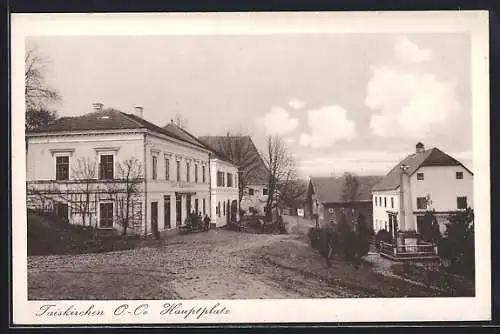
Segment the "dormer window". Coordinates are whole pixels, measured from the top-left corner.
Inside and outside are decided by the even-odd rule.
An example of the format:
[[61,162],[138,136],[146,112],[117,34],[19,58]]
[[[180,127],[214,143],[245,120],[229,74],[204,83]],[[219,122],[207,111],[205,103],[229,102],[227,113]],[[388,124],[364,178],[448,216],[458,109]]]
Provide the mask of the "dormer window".
[[463,179],[463,172],[456,172],[456,179]]
[[424,180],[424,173],[417,173],[417,180]]

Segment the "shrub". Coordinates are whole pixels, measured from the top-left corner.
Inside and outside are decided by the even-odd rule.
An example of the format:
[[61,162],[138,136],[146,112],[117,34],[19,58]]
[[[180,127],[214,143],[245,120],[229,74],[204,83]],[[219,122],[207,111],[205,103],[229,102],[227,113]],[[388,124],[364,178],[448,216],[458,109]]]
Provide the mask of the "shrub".
[[319,238],[320,232],[319,228],[315,227],[311,227],[308,232],[308,236],[310,241],[310,243],[313,249],[319,249]]
[[362,257],[367,255],[369,251],[370,241],[372,236],[372,232],[366,221],[364,215],[360,214],[358,218],[358,225],[356,237],[356,249],[358,257]]
[[356,252],[356,236],[347,222],[344,213],[341,213],[338,225],[338,245],[339,253],[349,260],[354,260]]
[[473,277],[475,268],[474,247],[474,211],[469,207],[467,210],[454,213],[449,217],[449,221],[446,225],[446,235],[439,246],[440,254],[451,263],[450,269],[458,273],[466,276]]

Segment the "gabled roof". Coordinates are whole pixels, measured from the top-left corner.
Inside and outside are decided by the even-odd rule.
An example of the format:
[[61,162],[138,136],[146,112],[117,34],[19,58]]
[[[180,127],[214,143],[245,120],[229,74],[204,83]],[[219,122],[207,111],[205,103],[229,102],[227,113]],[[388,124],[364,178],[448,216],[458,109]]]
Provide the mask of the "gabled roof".
[[[199,140],[216,152],[230,161],[234,161],[235,164],[248,172],[248,178],[247,183],[250,185],[263,184],[267,184],[269,172],[262,158],[254,144],[250,136],[200,136]],[[233,152],[239,145],[241,150],[240,154],[236,154]]]
[[186,131],[181,129],[173,124],[169,124],[166,127],[162,128],[142,118],[132,114],[124,113],[114,109],[106,109],[101,111],[89,113],[81,116],[69,117],[61,117],[48,126],[29,131],[26,133],[50,133],[78,131],[133,129],[146,129],[153,132],[171,137],[207,150],[209,149]]
[[372,191],[394,190],[400,187],[400,177],[401,173],[400,166],[404,165],[408,166],[408,173],[410,176],[416,172],[420,167],[429,166],[460,166],[462,167],[472,174],[473,173],[457,160],[437,148],[433,148],[417,153],[417,152],[409,155],[400,162],[384,177],[373,187]]
[[[316,195],[319,202],[324,203],[345,203],[346,201],[343,197],[345,186],[345,177],[310,177],[310,186]],[[372,187],[382,178],[379,176],[355,176],[358,183],[357,196],[356,194],[357,201],[372,201],[371,191]]]

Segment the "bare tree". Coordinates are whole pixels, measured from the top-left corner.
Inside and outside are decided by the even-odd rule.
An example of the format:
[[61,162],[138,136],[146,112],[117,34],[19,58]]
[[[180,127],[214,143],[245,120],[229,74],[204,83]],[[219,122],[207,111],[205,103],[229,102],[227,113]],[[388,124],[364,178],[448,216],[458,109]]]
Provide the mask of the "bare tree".
[[44,109],[48,103],[53,103],[58,102],[62,99],[58,92],[58,91],[48,85],[46,81],[45,74],[47,70],[48,59],[43,57],[40,53],[37,46],[33,44],[28,44],[25,56],[25,96],[26,108],[27,110],[36,109]]
[[177,113],[174,117],[173,122],[179,127],[185,130],[186,130],[188,126],[188,122],[186,118],[182,116],[182,114],[181,113]]
[[72,197],[70,201],[73,210],[82,215],[82,225],[86,227],[86,219],[88,215],[91,222],[91,214],[96,210],[91,210],[91,205],[93,202],[93,196],[95,196],[97,191],[96,175],[97,171],[97,164],[94,159],[86,158],[81,158],[76,161],[75,167],[72,170],[72,177],[75,181],[72,191]]
[[220,144],[215,149],[220,151],[225,157],[238,165],[238,176],[239,198],[239,203],[248,192],[247,186],[252,179],[257,176],[260,171],[262,174],[263,161],[257,149],[254,145],[249,135],[244,134],[241,132],[235,132],[227,131],[226,137],[217,142]]
[[267,138],[266,149],[267,151],[264,155],[264,161],[269,171],[268,180],[268,196],[266,206],[267,208],[266,215],[269,219],[272,215],[273,211],[280,205],[280,194],[285,193],[288,189],[289,185],[296,177],[295,163],[293,157],[288,151],[286,144],[280,136],[276,135],[269,135]]
[[134,158],[130,158],[130,159],[117,163],[117,178],[108,184],[108,193],[113,199],[116,205],[116,215],[118,222],[121,226],[123,235],[125,236],[132,220],[138,219],[142,219],[142,212],[135,210],[135,206],[136,202],[135,198],[140,191],[140,187],[144,179],[142,169],[142,165],[138,159]]

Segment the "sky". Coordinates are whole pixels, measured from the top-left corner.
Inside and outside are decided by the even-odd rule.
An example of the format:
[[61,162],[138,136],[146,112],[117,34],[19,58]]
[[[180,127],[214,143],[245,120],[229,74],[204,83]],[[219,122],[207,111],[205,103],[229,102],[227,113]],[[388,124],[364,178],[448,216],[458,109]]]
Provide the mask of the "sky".
[[300,177],[335,175],[348,171],[362,175],[385,175],[396,163],[415,150],[415,144],[420,141],[428,148],[436,146],[472,168],[472,138],[470,37],[466,34],[307,34],[179,36],[147,36],[31,37],[26,42],[37,45],[40,54],[48,61],[46,81],[62,95],[62,102],[52,106],[62,116],[74,116],[91,112],[92,103],[99,102],[125,112],[134,112],[134,106],[143,106],[145,119],[163,127],[178,113],[187,121],[187,129],[194,135],[223,135],[229,132],[250,134],[259,149],[263,149],[267,134],[279,134],[286,142],[297,163]]

